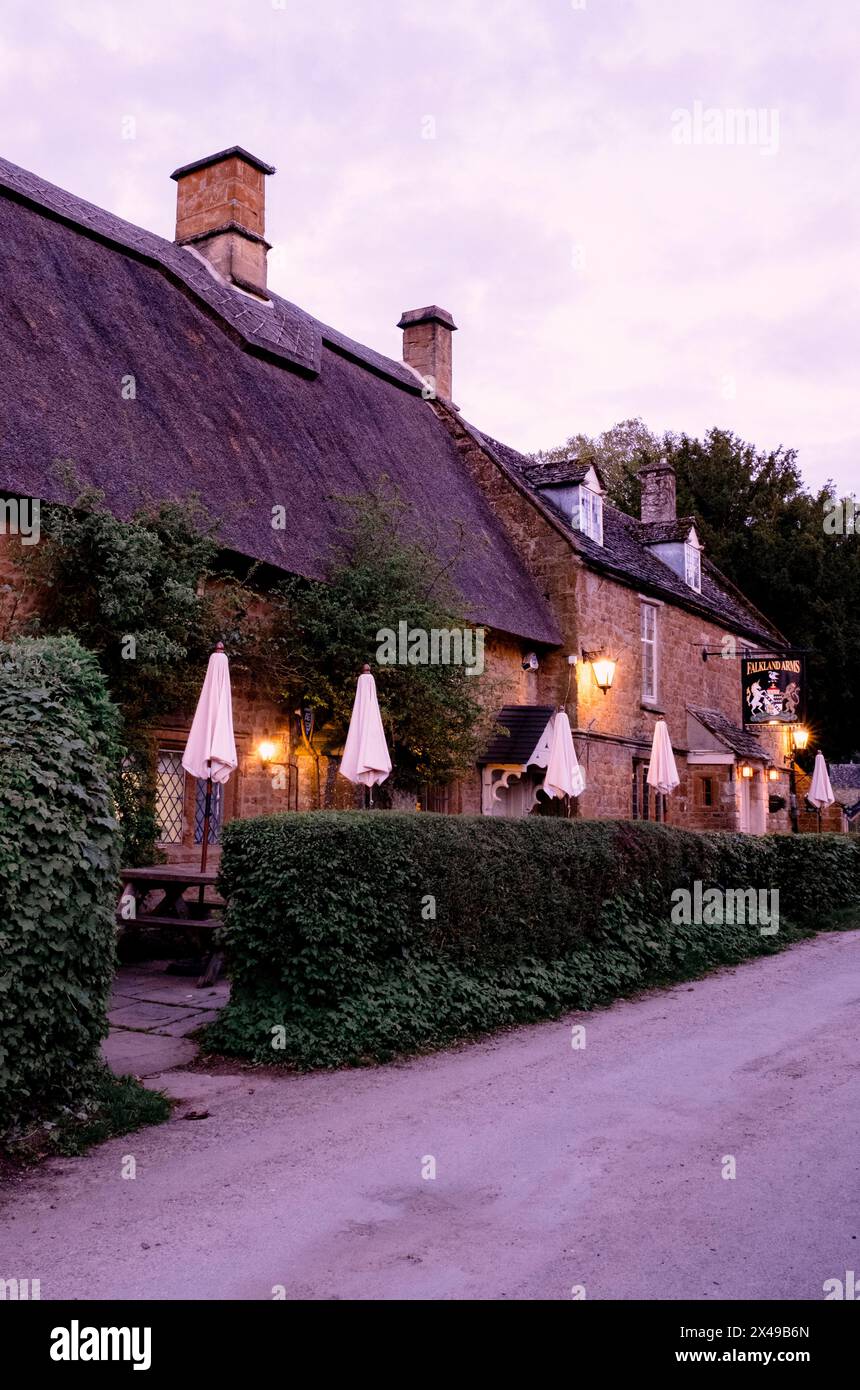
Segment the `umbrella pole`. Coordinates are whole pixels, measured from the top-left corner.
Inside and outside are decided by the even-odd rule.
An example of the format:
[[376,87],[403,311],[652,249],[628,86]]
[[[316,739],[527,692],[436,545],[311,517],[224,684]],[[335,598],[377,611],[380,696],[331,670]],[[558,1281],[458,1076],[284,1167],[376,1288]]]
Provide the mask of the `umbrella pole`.
[[211,776],[207,779],[202,840],[200,872],[205,872],[207,867],[209,834],[211,817],[212,785]]
[[[208,830],[213,812],[213,779],[210,774],[206,779],[206,804],[203,809],[203,842],[200,846],[200,873],[206,873],[206,865],[208,857]],[[200,883],[200,903],[203,903],[204,886]],[[210,759],[208,766],[214,766]]]
[[[207,778],[202,840],[200,870],[201,874],[206,872],[208,856],[208,845],[211,815],[212,787],[212,780],[211,775]],[[201,882],[199,890],[199,902],[202,906],[204,901],[205,887]]]

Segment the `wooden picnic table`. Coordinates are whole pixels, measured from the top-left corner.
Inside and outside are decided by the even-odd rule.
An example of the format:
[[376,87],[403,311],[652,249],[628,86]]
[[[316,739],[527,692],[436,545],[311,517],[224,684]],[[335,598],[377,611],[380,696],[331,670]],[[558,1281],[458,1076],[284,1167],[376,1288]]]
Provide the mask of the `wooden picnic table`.
[[[126,868],[121,871],[122,889],[116,912],[117,925],[128,930],[148,926],[181,928],[190,931],[206,961],[198,988],[215,982],[223,959],[221,953],[212,951],[211,943],[204,947],[205,935],[221,925],[221,919],[212,912],[217,903],[206,900],[206,890],[214,885],[217,875],[215,871],[204,871],[184,866],[166,864],[136,868]],[[161,895],[154,905],[146,907],[147,900],[157,892]],[[185,897],[189,889],[195,892],[191,898]]]

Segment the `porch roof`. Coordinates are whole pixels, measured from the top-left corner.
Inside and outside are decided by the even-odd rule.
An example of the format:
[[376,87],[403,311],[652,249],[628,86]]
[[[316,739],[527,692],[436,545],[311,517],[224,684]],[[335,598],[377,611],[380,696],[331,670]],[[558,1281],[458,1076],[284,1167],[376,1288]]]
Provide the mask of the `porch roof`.
[[702,707],[688,705],[687,710],[702,726],[727,748],[741,758],[752,758],[770,763],[771,757],[755,735],[749,733],[741,726],[734,723],[722,712]]
[[554,706],[534,705],[513,705],[502,708],[496,717],[496,723],[510,732],[494,734],[489,741],[484,752],[478,759],[479,764],[497,763],[519,765],[527,764],[540,740],[554,711]]

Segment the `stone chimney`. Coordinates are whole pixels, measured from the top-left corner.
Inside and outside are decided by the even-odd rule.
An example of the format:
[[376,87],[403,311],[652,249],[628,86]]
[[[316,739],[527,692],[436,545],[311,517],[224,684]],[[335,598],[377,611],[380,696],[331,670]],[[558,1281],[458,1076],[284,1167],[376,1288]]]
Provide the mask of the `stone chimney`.
[[177,183],[176,243],[193,248],[205,257],[224,278],[245,291],[266,298],[266,256],[270,247],[265,238],[265,178],[276,170],[237,145],[175,170],[171,176]]
[[452,397],[452,335],[456,328],[451,314],[446,310],[433,305],[418,309],[404,312],[397,326],[403,330],[403,360],[431,387],[435,395],[450,401]]
[[668,462],[659,462],[644,465],[637,474],[641,484],[641,519],[642,523],[659,522],[672,522],[676,520],[676,475],[673,467]]

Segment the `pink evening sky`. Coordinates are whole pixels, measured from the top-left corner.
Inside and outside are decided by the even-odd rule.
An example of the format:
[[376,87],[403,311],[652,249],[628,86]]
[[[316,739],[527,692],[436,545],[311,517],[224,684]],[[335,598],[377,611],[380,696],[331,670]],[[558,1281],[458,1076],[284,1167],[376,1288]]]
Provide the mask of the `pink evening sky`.
[[173,236],[174,167],[238,142],[279,168],[267,187],[271,286],[329,323],[394,357],[400,357],[400,311],[434,302],[451,310],[460,329],[455,340],[455,399],[478,426],[525,451],[559,443],[572,432],[594,433],[637,414],[652,428],[702,432],[717,423],[763,446],[794,445],[811,486],[832,478],[844,493],[858,490],[858,423],[860,5],[844,0],[321,0],[4,0],[0,17],[0,153],[65,188],[167,237]]

